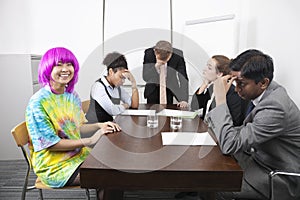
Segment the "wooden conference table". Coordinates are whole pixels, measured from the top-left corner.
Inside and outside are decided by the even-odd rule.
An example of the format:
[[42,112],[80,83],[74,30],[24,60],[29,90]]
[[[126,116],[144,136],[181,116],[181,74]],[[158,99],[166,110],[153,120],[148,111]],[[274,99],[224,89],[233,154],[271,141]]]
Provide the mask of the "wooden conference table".
[[[147,128],[146,123],[146,116],[130,116],[120,115],[115,118],[116,123],[118,123],[123,130],[115,134],[110,134],[101,138],[94,147],[89,155],[80,168],[81,188],[101,188],[105,190],[104,199],[122,199],[122,191],[127,190],[162,190],[195,191],[202,191],[207,193],[210,199],[214,199],[214,193],[218,191],[240,191],[243,173],[243,171],[233,158],[223,155],[218,146],[163,146],[162,141],[161,132],[170,132],[169,121],[169,117],[159,116],[159,127],[154,129]],[[183,125],[181,131],[192,132],[203,132],[207,131],[207,125],[197,116],[193,119],[183,119]],[[176,105],[169,105],[164,107],[161,105],[140,105],[138,109],[155,109],[159,111],[165,108],[176,108]]]

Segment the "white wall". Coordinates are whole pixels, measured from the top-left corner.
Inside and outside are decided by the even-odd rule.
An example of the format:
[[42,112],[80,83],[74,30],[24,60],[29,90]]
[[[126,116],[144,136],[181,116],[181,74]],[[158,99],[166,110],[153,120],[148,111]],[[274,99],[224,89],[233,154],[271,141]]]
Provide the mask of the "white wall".
[[[238,0],[228,0],[224,1],[218,0],[187,0],[189,1],[173,0],[173,28],[175,32],[180,33],[185,37],[174,37],[174,45],[176,45],[183,49],[185,58],[188,66],[187,69],[190,81],[189,86],[190,94],[194,93],[202,82],[201,76],[203,68],[205,67],[208,59],[212,56],[218,54],[222,54],[231,58],[238,52],[237,45],[238,25],[240,4]],[[230,14],[236,15],[234,19],[207,23],[203,23],[192,25],[186,25],[186,22],[196,20],[228,15]],[[195,43],[199,46],[194,46]]]
[[28,37],[30,30],[28,26],[29,16],[30,15],[29,11],[29,7],[26,1],[18,0],[0,0],[0,30],[1,28],[0,35],[0,53],[30,53],[30,47]]
[[[256,0],[199,0],[173,0],[173,14],[174,46],[182,48],[188,64],[188,71],[191,82],[191,93],[201,81],[199,76],[208,57],[218,53],[233,57],[247,48],[258,48],[271,55],[275,62],[275,80],[284,85],[298,106],[300,106],[300,93],[295,92],[299,82],[297,75],[298,56],[300,40],[300,28],[297,21],[300,17],[300,3],[296,0],[266,0],[262,1]],[[74,52],[82,66],[80,73],[79,82],[76,88],[83,100],[89,98],[90,87],[94,80],[102,73],[104,68],[100,65],[103,56],[102,45],[102,0],[70,0],[0,0],[0,54],[42,54],[47,50],[55,46],[65,46]],[[169,1],[154,0],[149,2],[136,0],[106,0],[106,9],[105,40],[107,40],[105,51],[117,50],[126,54],[129,64],[136,76],[140,81],[143,51],[145,47],[152,46],[159,39],[170,39],[170,12]],[[27,78],[14,80],[14,74],[23,73],[29,78],[31,73],[24,68],[13,67],[1,64],[1,111],[0,116],[2,121],[0,131],[2,137],[0,141],[0,159],[13,159],[20,158],[21,154],[16,149],[10,133],[11,128],[24,117],[24,108],[29,100],[29,95],[18,91],[19,84],[29,89],[31,83]],[[189,26],[185,25],[184,21],[222,15],[235,14],[234,20]],[[12,113],[6,110],[10,107],[17,109]],[[11,99],[17,99],[17,101],[8,101]]]
[[[24,115],[27,102],[31,95],[32,95],[30,63],[30,56],[23,55],[29,51],[28,33],[29,35],[28,22],[29,14],[28,7],[25,1],[15,0],[1,0],[0,4],[0,70],[1,68],[0,87],[1,100],[0,107],[0,133],[1,137],[0,142],[0,159],[15,159],[21,157],[21,152],[18,150],[10,132],[14,125],[24,120]],[[11,55],[2,55],[11,53],[18,54],[21,56]]]
[[[80,63],[83,63],[85,58],[101,43],[102,11],[102,1],[96,0],[88,0],[84,1],[78,0],[50,0],[41,1],[35,0],[0,0],[0,54],[4,54],[0,58],[0,65],[1,71],[0,86],[1,99],[0,110],[1,124],[0,132],[1,136],[0,145],[0,160],[7,159],[16,159],[22,157],[20,150],[16,147],[15,143],[10,133],[12,127],[23,120],[26,106],[30,97],[33,94],[31,81],[30,60],[29,54],[43,54],[50,48],[57,46],[63,46],[72,50],[77,57]],[[18,56],[6,54],[21,54]],[[22,58],[24,65],[20,65]],[[11,61],[6,59],[11,56]],[[90,86],[86,86],[89,91]]]
[[[104,36],[105,44],[98,43],[97,49],[92,49],[93,50],[83,63],[79,82],[77,88],[82,98],[89,98],[89,93],[90,87],[96,79],[98,79],[105,70],[105,66],[101,65],[101,63],[105,55],[113,51],[117,51],[125,55],[127,59],[129,68],[135,76],[138,85],[144,85],[141,75],[142,73],[143,51],[146,48],[154,45],[157,40],[162,39],[170,40],[170,31],[169,6],[168,1],[155,0],[149,1],[131,0],[127,1],[113,0],[108,0],[105,5],[105,11]],[[160,30],[165,29],[165,32]],[[102,10],[100,11],[102,16]],[[92,71],[96,73],[91,73]]]
[[24,120],[27,103],[33,92],[32,84],[31,82],[32,78],[31,76],[30,55],[26,54],[22,54],[6,55],[2,54],[0,57],[0,66],[2,71],[0,81],[1,88],[0,90],[1,94],[0,115],[1,118],[0,123],[0,133],[1,137],[0,142],[0,159],[13,159],[21,157],[21,151],[17,147],[10,132],[13,127],[19,123]]
[[300,33],[300,28],[299,23],[300,15],[299,11],[300,7],[300,1],[294,0],[284,1],[286,0],[266,0],[262,1],[258,0],[251,0],[250,2],[248,24],[248,33],[247,38],[242,39],[246,44],[244,48],[255,48],[260,49],[271,56],[274,59],[275,73],[274,79],[281,84],[286,87],[289,94],[298,106],[300,108],[300,94],[298,90],[300,83],[298,72],[299,71]]

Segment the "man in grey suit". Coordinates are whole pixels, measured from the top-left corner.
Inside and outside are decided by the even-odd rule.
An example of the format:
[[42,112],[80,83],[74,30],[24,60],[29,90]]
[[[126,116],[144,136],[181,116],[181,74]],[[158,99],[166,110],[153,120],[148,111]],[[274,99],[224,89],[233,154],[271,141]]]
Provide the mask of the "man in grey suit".
[[[216,136],[221,150],[225,154],[232,155],[238,162],[244,171],[244,176],[242,184],[242,188],[240,192],[223,192],[217,194],[217,199],[230,199],[234,198],[255,199],[268,199],[269,195],[269,188],[268,175],[271,170],[285,170],[293,172],[300,172],[300,112],[298,108],[288,95],[285,89],[273,80],[273,62],[271,57],[257,50],[252,49],[244,52],[234,59],[230,65],[232,71],[231,75],[220,77],[214,82],[214,91],[217,107],[207,114],[206,120]],[[243,98],[252,102],[255,106],[245,119],[242,126],[238,127],[234,127],[226,101],[226,92],[234,80],[236,83],[236,92]],[[275,180],[276,188],[274,197],[282,200],[300,199],[300,179],[283,176]]]

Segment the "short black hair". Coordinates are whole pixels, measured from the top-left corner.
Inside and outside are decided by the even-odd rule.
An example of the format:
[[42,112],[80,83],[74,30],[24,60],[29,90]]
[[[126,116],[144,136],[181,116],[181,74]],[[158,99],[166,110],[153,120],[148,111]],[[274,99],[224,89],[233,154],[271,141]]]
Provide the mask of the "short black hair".
[[128,69],[128,65],[126,59],[124,55],[117,52],[113,52],[108,54],[107,54],[102,63],[107,66],[107,70],[109,70],[111,67],[115,73],[118,69]]
[[245,51],[232,60],[229,66],[232,71],[240,71],[242,76],[246,78],[254,80],[257,83],[264,79],[264,78],[268,78],[271,82],[273,78],[274,68],[273,63],[273,59],[268,55],[258,50],[254,49],[250,49]]

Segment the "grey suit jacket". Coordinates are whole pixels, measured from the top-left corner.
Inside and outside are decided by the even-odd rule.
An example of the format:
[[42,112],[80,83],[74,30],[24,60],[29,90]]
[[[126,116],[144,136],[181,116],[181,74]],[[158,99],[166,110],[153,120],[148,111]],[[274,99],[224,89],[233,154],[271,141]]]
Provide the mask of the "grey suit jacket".
[[[257,190],[267,197],[269,196],[269,192],[268,173],[272,170],[286,170],[294,172],[300,172],[300,112],[298,108],[288,95],[285,89],[274,81],[272,81],[256,107],[252,111],[245,119],[242,126],[238,127],[233,126],[231,117],[227,105],[223,104],[217,107],[207,114],[207,122],[217,137],[221,151],[225,154],[233,155],[237,160],[244,171],[244,179]],[[280,199],[299,199],[300,195],[300,179],[290,179],[286,177],[281,177],[276,180],[279,186],[276,190],[275,196]]]

